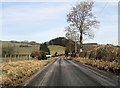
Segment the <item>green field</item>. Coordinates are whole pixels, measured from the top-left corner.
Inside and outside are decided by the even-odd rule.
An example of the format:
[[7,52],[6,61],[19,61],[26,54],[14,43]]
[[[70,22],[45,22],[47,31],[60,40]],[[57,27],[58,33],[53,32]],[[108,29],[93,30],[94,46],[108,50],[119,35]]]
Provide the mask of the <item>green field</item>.
[[[35,51],[39,50],[40,46],[36,45],[25,44],[21,43],[12,43],[9,41],[2,41],[2,48],[11,46],[14,47],[14,54],[30,54],[34,51]],[[48,48],[50,49],[51,55],[54,55],[56,51],[57,52],[59,53],[57,54],[64,54],[65,50],[65,47],[64,47],[57,45],[49,45]],[[31,47],[18,47],[21,45],[27,45]]]
[[56,45],[49,45],[48,48],[50,49],[51,55],[54,55],[56,51],[58,54],[64,54],[65,52],[65,47],[60,46]]

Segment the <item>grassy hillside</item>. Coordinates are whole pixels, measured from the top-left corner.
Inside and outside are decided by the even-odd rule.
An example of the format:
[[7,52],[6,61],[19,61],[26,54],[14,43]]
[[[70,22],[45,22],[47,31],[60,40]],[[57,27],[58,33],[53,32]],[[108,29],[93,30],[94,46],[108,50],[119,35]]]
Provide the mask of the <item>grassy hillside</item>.
[[51,55],[54,55],[56,51],[57,52],[59,53],[57,54],[64,54],[65,52],[65,47],[64,47],[57,45],[49,45],[48,48],[50,49]]
[[2,47],[9,47],[7,46],[19,47],[20,45],[24,45],[33,46],[38,46],[36,45],[32,45],[19,42],[20,43],[13,43],[9,41],[2,41]]
[[98,47],[100,45],[83,45],[83,49],[85,52],[88,51],[93,50],[93,49]]
[[[39,46],[35,45],[26,44],[22,43],[12,43],[9,41],[2,41],[2,48],[11,46],[12,47],[14,48],[14,54],[29,54],[34,51],[39,50]],[[21,45],[28,45],[30,47],[18,47]]]
[[92,59],[92,58],[97,59],[101,60],[100,59],[107,61],[106,60],[108,61],[119,60],[120,55],[119,51],[120,53],[120,48],[116,46],[110,45],[97,45],[96,47],[92,49],[92,48],[88,50],[84,51],[79,55],[82,57],[87,57]]
[[[11,46],[14,47],[14,54],[30,54],[34,51],[40,50],[39,49],[40,46],[36,45],[25,44],[21,43],[12,43],[9,41],[2,41],[2,45],[3,49],[5,47]],[[64,47],[57,45],[49,45],[48,48],[49,48],[52,55],[54,55],[56,51],[57,52],[59,53],[57,54],[64,54],[65,50],[65,47]],[[30,47],[18,47],[21,45],[27,45]]]
[[66,47],[68,44],[70,40],[69,40],[64,37],[58,37],[54,39],[53,39],[48,42],[49,45],[58,45]]

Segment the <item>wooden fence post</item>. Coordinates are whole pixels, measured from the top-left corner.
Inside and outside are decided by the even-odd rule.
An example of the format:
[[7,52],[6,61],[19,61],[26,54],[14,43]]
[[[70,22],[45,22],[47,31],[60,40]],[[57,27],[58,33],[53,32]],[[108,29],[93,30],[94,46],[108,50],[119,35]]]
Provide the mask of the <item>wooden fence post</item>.
[[18,61],[19,59],[19,53],[18,55]]
[[29,55],[29,61],[30,59],[30,53]]
[[15,55],[15,62],[16,60],[16,53]]
[[11,54],[10,57],[9,62],[11,62]]
[[5,60],[7,63],[6,55],[5,53]]
[[26,56],[26,61],[27,59],[27,54]]

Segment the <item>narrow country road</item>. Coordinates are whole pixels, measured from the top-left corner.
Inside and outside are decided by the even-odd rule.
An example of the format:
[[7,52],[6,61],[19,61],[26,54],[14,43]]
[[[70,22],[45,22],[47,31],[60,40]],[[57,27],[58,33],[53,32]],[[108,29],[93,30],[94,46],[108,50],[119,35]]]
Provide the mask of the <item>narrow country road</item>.
[[43,70],[39,72],[35,75],[30,80],[26,82],[24,86],[112,86],[116,88],[119,87],[119,83],[118,78],[109,74],[104,73],[100,71],[94,69],[85,65],[81,64],[81,63],[66,59],[64,56],[62,56],[60,57],[53,62],[46,66]]

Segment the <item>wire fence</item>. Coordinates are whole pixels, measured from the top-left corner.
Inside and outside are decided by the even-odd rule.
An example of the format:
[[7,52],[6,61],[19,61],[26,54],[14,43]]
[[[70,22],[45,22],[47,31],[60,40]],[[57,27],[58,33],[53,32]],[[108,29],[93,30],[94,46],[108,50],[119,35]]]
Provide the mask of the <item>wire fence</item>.
[[1,41],[0,43],[2,44],[1,47],[1,52],[2,56],[0,58],[1,61],[4,62],[10,62],[24,60],[29,60],[34,59],[30,56],[32,52],[37,51],[39,50],[40,44],[27,42],[23,42],[11,41]]
[[8,57],[6,57],[6,56],[1,58],[1,61],[4,62],[10,62],[17,61],[28,60],[32,60],[34,58],[30,57],[30,54],[26,55],[12,55]]

